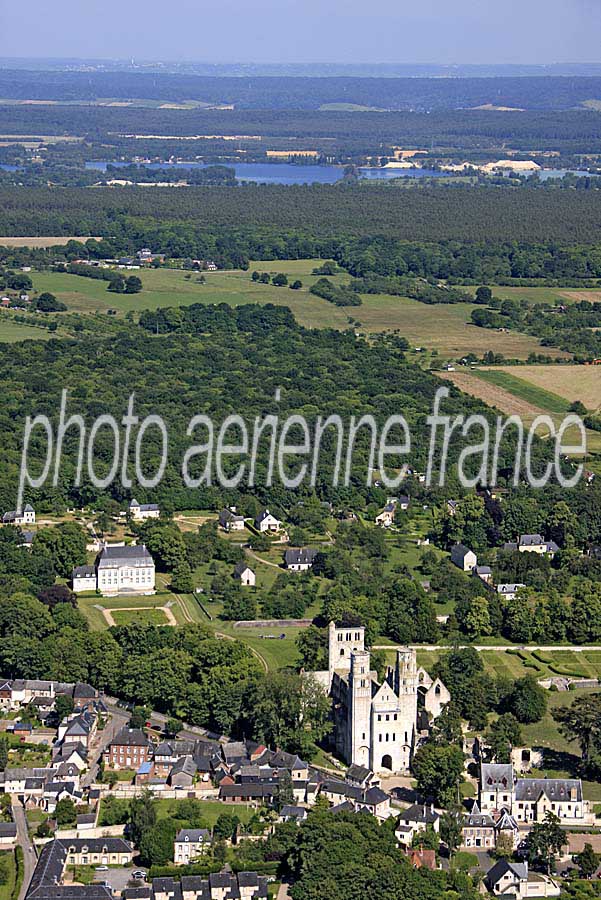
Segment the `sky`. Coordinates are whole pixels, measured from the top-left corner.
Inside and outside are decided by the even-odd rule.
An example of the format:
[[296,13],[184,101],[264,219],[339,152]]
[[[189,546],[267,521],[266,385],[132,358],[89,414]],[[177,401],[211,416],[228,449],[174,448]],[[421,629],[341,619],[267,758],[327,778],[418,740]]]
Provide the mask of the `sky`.
[[4,54],[13,56],[113,58],[278,63],[292,62],[487,63],[601,62],[601,0],[378,0],[373,5],[362,0],[221,0],[209,3],[204,0],[73,0],[30,0],[21,3],[0,0],[0,43]]

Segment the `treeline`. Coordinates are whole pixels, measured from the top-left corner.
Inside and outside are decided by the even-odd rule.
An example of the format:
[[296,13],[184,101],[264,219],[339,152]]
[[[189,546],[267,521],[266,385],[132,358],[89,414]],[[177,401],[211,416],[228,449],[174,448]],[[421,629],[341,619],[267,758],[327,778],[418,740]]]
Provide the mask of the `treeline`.
[[[403,192],[402,203],[396,190],[388,185],[364,185],[263,186],[246,184],[235,187],[191,187],[183,191],[157,187],[151,191],[142,188],[100,189],[0,188],[0,205],[3,210],[0,234],[96,235],[132,246],[142,240],[155,247],[180,257],[194,256],[202,241],[244,242],[251,259],[255,252],[268,251],[272,258],[334,257],[341,238],[369,238],[365,246],[354,248],[357,259],[348,259],[360,265],[362,251],[378,259],[385,254],[386,239],[373,237],[386,234],[391,241],[424,242],[453,242],[481,244],[483,234],[495,249],[491,271],[498,271],[498,244],[556,244],[566,247],[596,244],[598,237],[598,222],[601,215],[601,191],[499,190],[495,188],[442,185]],[[471,267],[468,261],[457,275],[470,276]],[[504,265],[503,275],[512,276],[511,266]],[[199,209],[205,222],[211,226],[199,224]],[[514,270],[519,273],[518,253]],[[364,262],[361,269],[373,271]],[[379,274],[394,274],[383,269]]]
[[552,346],[573,353],[578,361],[587,361],[601,357],[601,334],[597,329],[601,328],[601,311],[598,304],[583,300],[566,306],[553,307],[548,304],[529,305],[518,301],[493,299],[489,307],[473,310],[471,316],[472,322],[477,326],[496,330],[504,328],[532,334],[539,338],[542,346]]
[[317,280],[310,288],[310,293],[320,297],[337,306],[343,307],[352,306],[360,306],[362,301],[357,292],[344,286],[334,285],[328,278],[322,277]]
[[0,96],[16,100],[93,101],[100,97],[177,101],[193,99],[212,104],[233,104],[240,109],[317,109],[324,104],[344,102],[379,108],[412,110],[453,109],[491,104],[516,108],[539,109],[568,109],[576,107],[584,101],[601,95],[601,78],[597,76],[564,77],[550,76],[476,78],[338,77],[261,76],[247,75],[243,78],[228,76],[215,77],[199,75],[113,71],[62,72],[54,70],[43,72],[4,68],[0,73]]

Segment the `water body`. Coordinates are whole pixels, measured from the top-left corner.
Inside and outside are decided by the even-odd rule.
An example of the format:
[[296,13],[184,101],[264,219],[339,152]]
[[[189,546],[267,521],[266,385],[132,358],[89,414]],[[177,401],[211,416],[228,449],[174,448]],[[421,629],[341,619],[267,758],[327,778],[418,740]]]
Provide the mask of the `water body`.
[[[294,185],[318,183],[323,184],[334,184],[344,177],[344,167],[331,165],[298,165],[287,163],[227,163],[228,167],[234,169],[236,178],[239,182],[247,181],[256,183]],[[434,170],[422,169],[374,168],[362,167],[357,170],[360,177],[370,180],[382,180],[401,177],[423,178],[429,176],[437,177],[446,174]],[[209,168],[209,164],[193,162],[178,162],[174,163],[151,163],[145,167],[151,170],[170,169],[180,169],[184,170]],[[92,161],[86,163],[86,168],[105,172],[109,163],[105,161]],[[117,162],[112,164],[116,169],[130,164]]]
[[579,177],[599,177],[598,175],[590,173],[584,170],[553,169],[542,169],[537,173],[541,181],[545,181],[550,179],[563,178],[565,175],[570,174]]

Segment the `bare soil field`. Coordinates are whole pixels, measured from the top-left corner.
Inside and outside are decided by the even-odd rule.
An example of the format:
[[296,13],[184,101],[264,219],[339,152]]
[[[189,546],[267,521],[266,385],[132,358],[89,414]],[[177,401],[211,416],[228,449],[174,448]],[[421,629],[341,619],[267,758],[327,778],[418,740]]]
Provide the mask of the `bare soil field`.
[[588,301],[592,303],[601,302],[601,291],[588,290],[580,291],[561,291],[561,295],[567,299],[574,302],[584,301]]
[[498,369],[560,396],[571,402],[579,400],[590,410],[597,410],[601,405],[601,366],[526,365],[528,366],[500,366]]

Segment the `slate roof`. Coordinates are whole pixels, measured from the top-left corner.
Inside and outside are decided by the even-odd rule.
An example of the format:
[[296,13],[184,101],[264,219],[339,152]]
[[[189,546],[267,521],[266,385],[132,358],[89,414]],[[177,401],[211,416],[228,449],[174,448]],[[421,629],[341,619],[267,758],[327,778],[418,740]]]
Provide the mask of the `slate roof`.
[[414,823],[430,825],[439,820],[440,815],[428,805],[424,804],[415,804],[400,812],[399,821],[405,823]]
[[519,863],[511,862],[502,858],[489,870],[486,876],[486,880],[489,885],[494,886],[508,871],[518,880],[527,880],[528,876],[528,867],[527,863]]
[[112,568],[124,564],[135,566],[149,566],[154,565],[153,558],[145,545],[131,545],[122,547],[110,546],[104,547],[99,556],[97,564],[99,568]]
[[290,549],[285,551],[285,561],[287,566],[294,565],[312,565],[318,551],[310,548],[301,548],[299,549]]
[[92,565],[83,565],[74,568],[72,572],[72,578],[95,578],[96,574],[96,568]]
[[482,764],[481,769],[481,787],[483,791],[490,790],[512,791],[514,782],[513,767],[511,764]]
[[130,728],[126,726],[120,730],[111,743],[111,746],[150,746],[151,742],[150,741],[142,729],[136,728]]
[[572,800],[571,794],[572,790],[576,790],[576,801],[582,801],[582,782],[578,779],[551,779],[523,778],[517,780],[515,788],[515,801],[535,801],[544,793],[551,802],[564,802]]
[[211,840],[211,832],[207,829],[181,829],[177,834],[175,840],[176,842],[209,843]]
[[504,595],[507,594],[515,594],[520,589],[525,587],[525,584],[521,583],[504,583],[497,585],[497,593]]

